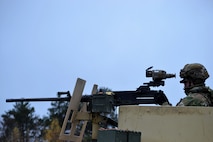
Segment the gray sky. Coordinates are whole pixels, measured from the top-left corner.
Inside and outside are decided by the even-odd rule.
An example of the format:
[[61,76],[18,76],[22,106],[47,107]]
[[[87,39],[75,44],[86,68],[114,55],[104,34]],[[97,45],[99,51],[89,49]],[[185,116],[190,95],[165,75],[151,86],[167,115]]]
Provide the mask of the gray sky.
[[[166,86],[152,89],[160,89],[164,91],[173,106],[184,96],[183,85],[179,83],[179,70],[187,63],[192,63],[196,62],[201,63],[206,67],[209,72],[210,76],[206,83],[209,86],[213,87],[213,67],[211,63],[213,42],[213,1],[209,0],[149,0],[151,1],[138,0],[124,1],[106,0],[100,1],[96,0],[68,1],[44,0],[29,1],[25,0],[19,1],[14,1],[0,0],[0,7],[0,88],[1,92],[0,99],[0,114],[12,108],[14,103],[5,103],[6,98],[49,97],[56,97],[57,91],[65,91],[69,90],[72,93],[77,77],[87,80],[84,94],[90,94],[93,84],[97,84],[102,87],[107,87],[113,90],[134,90],[145,82],[152,80],[145,77],[145,69],[153,65],[155,69],[161,69],[165,70],[169,73],[177,73],[177,78],[166,80]],[[37,115],[46,115],[50,103],[30,103],[35,107]]]

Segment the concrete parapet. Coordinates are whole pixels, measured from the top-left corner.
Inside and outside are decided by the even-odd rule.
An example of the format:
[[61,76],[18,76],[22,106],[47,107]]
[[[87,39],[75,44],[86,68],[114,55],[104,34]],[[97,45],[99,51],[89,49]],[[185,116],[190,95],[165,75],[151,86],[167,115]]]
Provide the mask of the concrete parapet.
[[213,107],[172,107],[150,106],[120,106],[119,111],[118,128],[123,130],[138,131],[142,132],[141,142],[202,142],[200,141],[207,142],[213,142]]

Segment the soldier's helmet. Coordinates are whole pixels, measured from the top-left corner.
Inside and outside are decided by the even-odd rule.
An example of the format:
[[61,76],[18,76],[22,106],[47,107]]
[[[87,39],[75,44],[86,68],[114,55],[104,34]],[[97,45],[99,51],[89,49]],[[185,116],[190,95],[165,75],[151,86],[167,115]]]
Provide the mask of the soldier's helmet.
[[190,79],[191,80],[195,83],[197,84],[200,83],[204,83],[205,81],[209,76],[209,75],[206,69],[202,64],[197,63],[194,63],[190,64],[186,64],[183,69],[180,70],[180,77],[184,79],[180,81],[180,83],[184,83],[186,79]]

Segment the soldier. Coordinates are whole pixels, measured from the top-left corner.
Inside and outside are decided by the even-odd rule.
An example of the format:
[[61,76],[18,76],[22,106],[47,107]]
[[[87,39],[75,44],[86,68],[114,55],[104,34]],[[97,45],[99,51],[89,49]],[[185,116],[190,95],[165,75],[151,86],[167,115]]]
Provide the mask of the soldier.
[[209,76],[209,75],[205,67],[201,64],[197,63],[192,63],[194,64],[186,64],[183,69],[180,70],[180,77],[183,78],[180,82],[180,83],[184,83],[184,88],[186,96],[186,97],[180,100],[178,104],[177,102],[177,106],[213,106],[212,102],[213,92],[209,87],[205,86],[205,81]]

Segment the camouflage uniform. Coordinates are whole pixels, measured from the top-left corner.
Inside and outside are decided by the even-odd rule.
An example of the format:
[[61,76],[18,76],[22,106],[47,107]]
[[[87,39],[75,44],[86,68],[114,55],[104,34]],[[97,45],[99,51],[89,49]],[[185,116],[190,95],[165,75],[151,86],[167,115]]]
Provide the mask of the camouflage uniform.
[[194,87],[191,89],[190,89],[188,94],[185,98],[181,99],[179,103],[177,103],[177,106],[212,106],[210,96],[211,98],[211,94],[210,90],[209,92],[210,88],[203,86],[199,86],[201,87]]
[[180,70],[180,77],[184,79],[180,81],[180,83],[184,83],[189,82],[193,83],[193,85],[183,87],[187,96],[179,101],[176,106],[212,106],[213,98],[213,92],[210,88],[205,86],[205,81],[209,76],[209,75],[205,67],[201,64],[197,63],[192,63],[194,64],[186,64],[183,69]]

